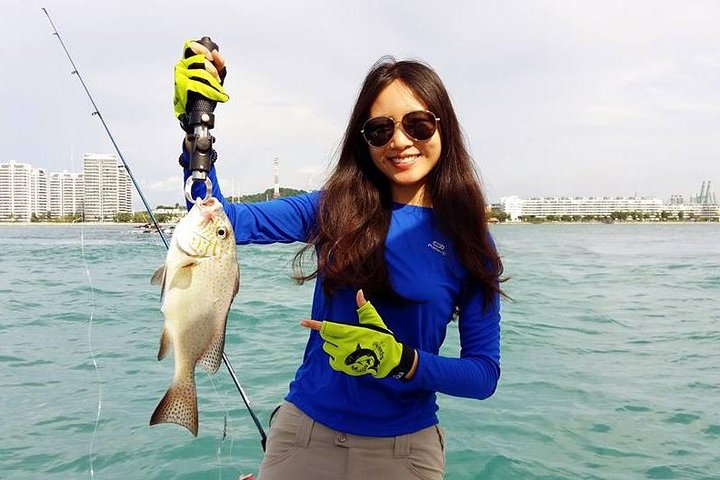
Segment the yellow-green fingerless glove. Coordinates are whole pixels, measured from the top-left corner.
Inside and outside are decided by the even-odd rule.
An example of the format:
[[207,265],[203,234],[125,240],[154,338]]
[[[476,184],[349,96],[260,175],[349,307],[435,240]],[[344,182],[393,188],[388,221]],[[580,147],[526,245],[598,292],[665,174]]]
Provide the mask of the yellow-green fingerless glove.
[[359,319],[359,325],[350,325],[327,321],[322,322],[320,334],[325,341],[323,348],[330,356],[329,365],[335,370],[354,376],[369,374],[376,378],[383,378],[389,375],[402,380],[412,367],[415,355],[414,349],[398,342],[391,331],[387,327],[371,303],[367,302],[357,310]]
[[[206,57],[200,53],[180,60],[176,63],[174,71],[174,112],[177,119],[186,114],[188,96],[188,92],[193,91],[210,100],[221,103],[226,102],[229,98],[222,85],[211,73],[206,70],[205,65]],[[187,40],[184,45],[183,52],[188,51],[189,44],[195,40]],[[223,67],[223,71],[220,74],[223,79],[226,71]]]

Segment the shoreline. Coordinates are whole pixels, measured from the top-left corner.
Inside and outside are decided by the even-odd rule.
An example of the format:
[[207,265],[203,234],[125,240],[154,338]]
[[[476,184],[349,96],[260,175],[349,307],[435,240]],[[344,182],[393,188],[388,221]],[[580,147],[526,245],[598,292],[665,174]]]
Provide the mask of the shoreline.
[[[136,228],[140,228],[148,223],[116,222],[0,222],[0,226],[9,226],[13,227],[16,226],[20,227],[25,226],[45,226],[49,227],[56,226],[128,226]],[[174,226],[177,223],[158,223],[162,227]]]
[[557,222],[511,222],[489,223],[490,226],[501,225],[535,226],[548,225],[604,225],[608,226],[629,225],[698,225],[703,224],[718,225],[720,222],[716,221],[667,221],[663,222],[657,221],[627,221],[607,223],[594,221],[584,222]]
[[[608,223],[595,221],[583,222],[568,222],[549,221],[545,222],[501,222],[495,223],[489,222],[490,226],[506,225],[521,226],[556,225],[692,225],[703,224],[716,225],[720,223],[717,221],[625,221]],[[49,227],[58,226],[126,226],[136,228],[140,228],[148,224],[145,222],[141,223],[123,222],[0,222],[0,226],[18,227],[37,226]],[[162,227],[167,227],[174,226],[178,223],[158,223]]]

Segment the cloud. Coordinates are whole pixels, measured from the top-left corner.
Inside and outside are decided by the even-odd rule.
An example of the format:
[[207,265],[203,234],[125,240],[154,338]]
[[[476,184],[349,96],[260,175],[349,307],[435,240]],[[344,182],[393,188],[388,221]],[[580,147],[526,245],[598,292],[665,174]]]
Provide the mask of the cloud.
[[[418,8],[416,2],[371,0],[358,3],[311,0],[278,4],[209,0],[202,5],[211,15],[197,15],[189,27],[187,13],[198,5],[188,0],[148,2],[98,2],[94,0],[11,0],[3,13],[4,35],[23,47],[3,50],[4,65],[23,65],[22,75],[9,75],[0,94],[0,127],[12,141],[5,142],[2,162],[11,158],[54,170],[71,169],[70,153],[78,157],[87,151],[114,152],[70,66],[39,7],[47,6],[135,176],[163,203],[182,197],[179,181],[174,193],[168,179],[179,176],[177,157],[182,134],[172,115],[172,67],[186,38],[210,34],[228,60],[227,88],[232,100],[217,108],[216,134],[221,180],[233,179],[234,188],[251,194],[272,184],[272,158],[281,158],[281,178],[298,189],[312,183],[304,169],[327,173],[362,80],[372,63],[385,54],[422,59],[434,66],[447,85],[491,196],[559,194],[656,194],[662,197],[694,190],[706,178],[720,185],[720,140],[715,140],[720,126],[720,37],[715,20],[720,17],[720,4],[712,1],[680,2],[667,0],[607,1],[542,0],[513,2],[459,1],[446,8]],[[663,169],[667,175],[648,175],[648,169]]]
[[178,188],[178,186],[182,186],[182,178],[181,174],[176,176],[172,176],[162,180],[143,183],[141,181],[141,185],[149,191],[161,192],[176,191]]

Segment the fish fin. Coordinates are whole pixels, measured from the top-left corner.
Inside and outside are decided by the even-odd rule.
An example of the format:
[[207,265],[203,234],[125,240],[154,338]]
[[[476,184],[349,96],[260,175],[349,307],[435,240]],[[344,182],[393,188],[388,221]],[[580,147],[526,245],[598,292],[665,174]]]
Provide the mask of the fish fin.
[[197,436],[198,430],[198,411],[195,382],[192,373],[181,381],[175,382],[171,385],[151,416],[150,425],[155,425],[161,423],[175,423],[185,427],[195,436]]
[[191,284],[192,280],[193,270],[191,267],[195,266],[198,263],[194,261],[181,264],[174,270],[170,280],[169,288],[175,288],[184,289],[188,288]]
[[240,276],[239,269],[237,269],[235,278],[235,282],[234,289],[232,297],[234,298],[237,294],[239,292],[240,280]]
[[165,282],[167,273],[167,269],[165,264],[163,264],[155,271],[151,279],[151,284],[156,285],[161,285],[161,294],[160,298],[162,302],[164,297],[165,287]]
[[156,270],[152,276],[151,280],[151,284],[154,285],[163,285],[166,272],[166,266],[167,265],[163,264]]
[[158,360],[162,360],[165,357],[172,346],[172,338],[165,327],[163,328],[160,340],[160,345],[157,357]]
[[227,315],[226,315],[208,346],[198,361],[208,373],[215,373],[217,372],[222,361],[225,339],[225,329],[227,321]]

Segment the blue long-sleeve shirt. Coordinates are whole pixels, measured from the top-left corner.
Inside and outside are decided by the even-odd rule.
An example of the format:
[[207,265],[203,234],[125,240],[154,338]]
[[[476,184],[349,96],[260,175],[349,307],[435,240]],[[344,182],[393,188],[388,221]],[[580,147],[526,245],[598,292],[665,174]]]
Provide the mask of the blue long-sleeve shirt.
[[[412,302],[398,304],[371,298],[377,310],[398,341],[417,349],[419,361],[414,377],[407,382],[391,378],[376,379],[369,375],[354,377],[334,370],[329,366],[327,354],[322,350],[323,340],[317,331],[310,332],[303,360],[290,386],[286,399],[317,421],[337,431],[367,436],[392,436],[410,433],[437,424],[436,392],[457,396],[484,399],[494,394],[500,374],[500,302],[497,294],[488,306],[483,302],[484,293],[470,277],[451,241],[433,224],[433,208],[395,204],[385,245],[385,254],[391,285],[397,293]],[[315,224],[320,192],[253,204],[230,203],[222,196],[213,167],[209,176],[213,185],[213,196],[222,202],[233,227],[238,244],[288,242],[306,242]],[[313,319],[353,324],[358,323],[354,288],[345,288],[328,297],[324,292],[321,276],[316,282],[311,313]],[[459,358],[442,357],[438,355],[456,304],[460,310],[459,325],[461,349]],[[206,190],[203,184],[193,186],[193,197],[202,196]]]

